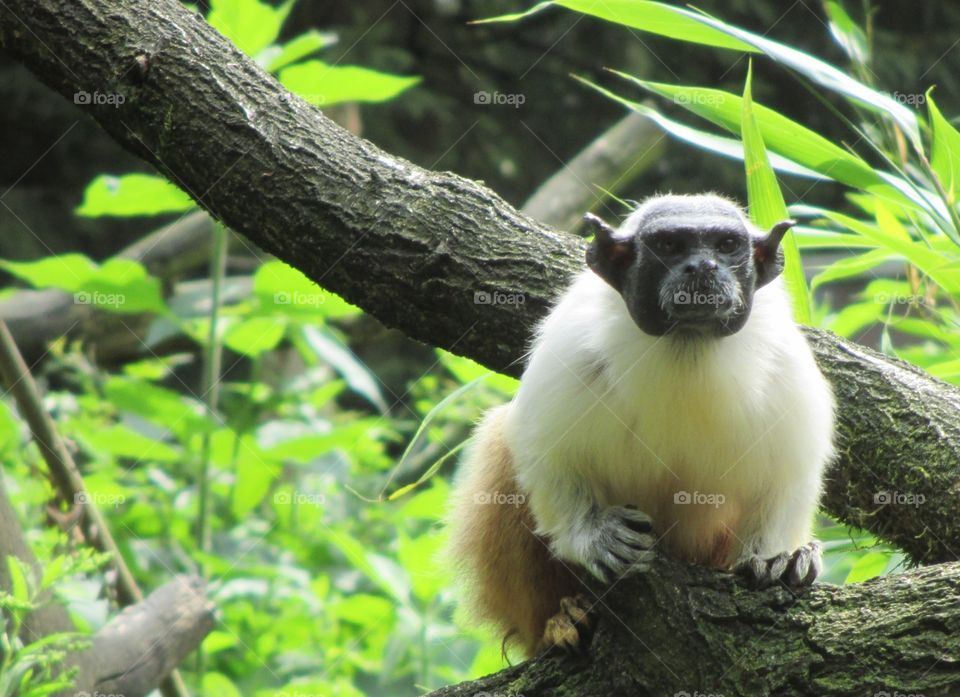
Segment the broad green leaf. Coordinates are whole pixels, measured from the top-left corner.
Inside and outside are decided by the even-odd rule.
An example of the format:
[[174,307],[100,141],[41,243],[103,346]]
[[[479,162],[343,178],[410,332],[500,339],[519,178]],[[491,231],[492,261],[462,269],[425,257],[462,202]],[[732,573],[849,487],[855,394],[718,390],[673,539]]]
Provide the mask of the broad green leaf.
[[131,260],[116,258],[109,260],[99,267],[85,256],[78,254],[68,254],[27,262],[0,261],[1,268],[39,288],[54,288],[74,293],[74,302],[81,305],[95,305],[103,309],[120,313],[165,312],[166,307],[162,297],[161,285],[158,279],[149,276],[141,264]]
[[841,3],[833,0],[826,0],[824,5],[829,21],[829,25],[831,33],[837,42],[853,62],[863,65],[867,63],[870,57],[869,44],[865,33],[861,28],[848,14]]
[[211,7],[207,20],[210,24],[233,42],[237,48],[249,56],[253,57],[276,40],[293,4],[293,0],[289,0],[275,8],[268,3],[257,0],[212,0]]
[[272,261],[262,265],[254,275],[254,291],[263,306],[278,312],[292,315],[301,314],[330,319],[337,319],[356,315],[360,313],[359,308],[349,304],[337,295],[323,289],[298,270],[280,261]]
[[498,373],[490,373],[488,368],[468,358],[456,355],[441,349],[437,349],[437,354],[441,363],[456,379],[461,384],[465,384],[487,374],[485,386],[496,390],[508,396],[512,396],[519,385],[519,380],[510,376]]
[[344,102],[364,102],[375,103],[389,100],[420,82],[420,77],[401,76],[381,72],[364,67],[331,65],[318,60],[312,60],[289,66],[280,71],[279,79],[287,88],[307,101],[318,106],[329,106]]
[[951,267],[952,260],[930,249],[923,244],[903,239],[899,236],[882,229],[878,226],[833,211],[823,210],[822,214],[831,221],[847,228],[875,242],[880,246],[897,253],[932,279],[949,293],[960,293],[960,269]]
[[[815,132],[764,106],[754,103],[752,109],[764,143],[768,149],[824,176],[857,188],[887,187],[869,164],[850,152],[841,148]],[[678,86],[641,80],[619,71],[612,72],[654,93],[672,100],[678,105],[734,133],[740,133],[743,109],[742,98],[722,90],[700,87]]]
[[844,583],[855,583],[865,581],[878,576],[882,574],[887,567],[891,554],[890,552],[871,551],[860,557],[846,577]]
[[[690,127],[668,118],[649,106],[626,99],[581,77],[573,76],[579,81],[609,98],[620,103],[628,108],[649,118],[667,133],[680,140],[700,148],[728,158],[743,161],[743,146],[739,140],[726,138]],[[816,179],[824,179],[821,175],[811,169],[804,167],[774,153],[769,153],[770,164],[778,171],[801,177]]]
[[337,35],[331,32],[322,32],[314,29],[310,29],[287,42],[281,46],[271,46],[264,50],[258,58],[269,72],[275,72],[305,58],[314,53],[337,42]]
[[887,261],[893,256],[889,250],[883,249],[876,249],[853,257],[844,258],[834,262],[814,277],[811,282],[811,288],[815,289],[826,283],[865,274]]
[[[767,230],[780,221],[786,220],[789,216],[776,176],[769,163],[763,139],[754,115],[751,93],[752,69],[750,65],[742,101],[742,138],[744,146],[746,178],[750,215],[754,223],[762,230]],[[796,321],[803,324],[809,324],[811,320],[811,303],[798,246],[791,231],[785,235],[781,245],[785,260],[784,274],[786,287],[791,297]]]
[[28,565],[15,556],[9,555],[7,558],[7,565],[10,578],[10,592],[13,598],[21,603],[29,603],[32,595],[30,581],[31,571]]
[[949,359],[932,364],[927,367],[928,372],[935,376],[945,380],[953,381],[957,378],[960,378],[960,359]]
[[342,620],[363,626],[378,625],[394,614],[394,604],[382,597],[364,593],[356,593],[342,599],[331,606],[330,610],[333,616]]
[[83,201],[75,211],[78,215],[86,217],[97,217],[101,216],[124,217],[153,215],[191,210],[196,205],[191,197],[166,179],[158,176],[143,174],[129,174],[121,176],[98,175],[85,189]]
[[236,520],[242,520],[260,504],[281,472],[281,467],[275,462],[265,458],[251,438],[244,436],[241,440],[236,463],[236,480],[231,499],[231,512]]
[[942,114],[932,98],[932,87],[927,93],[927,99],[930,122],[932,133],[932,150],[930,162],[942,186],[947,193],[950,205],[956,205],[960,200],[960,133]]
[[543,2],[524,12],[503,15],[477,22],[482,23],[516,21],[555,5],[592,15],[608,21],[676,39],[711,46],[750,52],[758,50],[746,43],[731,37],[725,33],[704,25],[688,13],[677,13],[673,7],[661,3],[638,0],[558,0],[554,2]]
[[799,247],[803,249],[851,249],[864,248],[871,249],[876,248],[877,244],[858,235],[832,231],[821,230],[816,228],[801,226],[796,226],[792,230]]
[[887,310],[883,305],[873,302],[848,304],[827,322],[827,328],[842,337],[851,338],[868,326],[882,320]]
[[121,313],[136,313],[147,312],[164,313],[166,309],[160,280],[149,275],[143,265],[136,261],[119,258],[114,258],[107,261],[85,282],[75,289],[75,302],[82,304],[92,304],[106,310]]
[[73,253],[42,258],[35,261],[20,262],[4,260],[0,262],[0,268],[37,288],[58,288],[70,292],[75,291],[96,272],[97,266],[93,261],[81,254]]
[[118,457],[159,462],[179,462],[184,460],[183,452],[178,448],[173,447],[162,441],[141,434],[122,424],[114,424],[109,426],[91,430],[83,435],[83,439],[97,452],[108,454]]
[[225,333],[223,339],[224,344],[234,352],[251,357],[256,357],[268,351],[275,349],[282,339],[286,330],[286,323],[277,317],[254,317],[245,318],[232,324]]

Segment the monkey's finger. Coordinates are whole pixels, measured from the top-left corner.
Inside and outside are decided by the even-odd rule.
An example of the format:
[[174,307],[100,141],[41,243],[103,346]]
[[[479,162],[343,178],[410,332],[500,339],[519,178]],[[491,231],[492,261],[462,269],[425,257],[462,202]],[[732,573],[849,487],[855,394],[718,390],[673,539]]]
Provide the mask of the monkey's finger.
[[789,567],[791,560],[791,554],[787,552],[783,552],[768,560],[767,559],[768,571],[767,575],[771,583],[780,580]]
[[648,533],[653,531],[653,522],[651,517],[632,504],[617,508],[616,513],[624,522],[629,527],[639,533]]

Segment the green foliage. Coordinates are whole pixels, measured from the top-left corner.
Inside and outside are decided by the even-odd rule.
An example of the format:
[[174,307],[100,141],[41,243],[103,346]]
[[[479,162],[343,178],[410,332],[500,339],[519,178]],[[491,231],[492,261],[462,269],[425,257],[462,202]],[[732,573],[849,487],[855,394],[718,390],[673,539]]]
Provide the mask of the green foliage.
[[72,577],[89,574],[100,570],[110,558],[84,549],[70,555],[57,555],[50,558],[39,578],[30,566],[16,557],[10,556],[4,560],[10,580],[11,593],[0,591],[0,697],[39,697],[71,688],[76,675],[76,668],[62,669],[63,662],[68,653],[84,649],[90,645],[83,633],[75,632],[54,633],[28,643],[21,631],[28,615],[53,601],[55,591]]

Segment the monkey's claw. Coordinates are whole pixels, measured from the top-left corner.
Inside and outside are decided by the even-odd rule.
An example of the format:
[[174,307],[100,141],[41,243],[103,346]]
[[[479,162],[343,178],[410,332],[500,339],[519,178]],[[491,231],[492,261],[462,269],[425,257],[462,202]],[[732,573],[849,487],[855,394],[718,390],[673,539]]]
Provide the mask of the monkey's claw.
[[566,653],[581,653],[586,650],[592,636],[594,624],[589,603],[581,593],[576,596],[562,598],[560,602],[560,611],[548,620],[537,650],[538,655],[555,647]]
[[777,583],[782,583],[791,588],[798,588],[810,586],[822,570],[822,545],[816,541],[811,541],[792,553],[784,552],[766,560],[754,555],[736,566],[735,572],[744,577],[756,588],[766,588]]
[[591,543],[585,566],[596,578],[605,583],[609,583],[629,573],[647,571],[655,555],[652,549],[656,542],[651,517],[632,506],[612,506],[598,513],[594,537]]

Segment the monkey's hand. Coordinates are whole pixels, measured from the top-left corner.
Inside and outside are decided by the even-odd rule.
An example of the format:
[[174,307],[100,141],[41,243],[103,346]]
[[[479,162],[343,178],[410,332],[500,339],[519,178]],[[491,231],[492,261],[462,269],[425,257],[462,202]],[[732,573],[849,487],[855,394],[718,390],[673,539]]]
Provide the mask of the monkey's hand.
[[629,573],[647,571],[654,556],[652,549],[656,542],[650,517],[633,506],[614,506],[595,512],[578,532],[580,539],[576,541],[578,561],[601,582],[609,583]]
[[784,552],[767,560],[754,555],[737,564],[735,572],[744,577],[756,588],[766,588],[777,583],[782,583],[791,588],[798,588],[810,586],[822,570],[822,545],[814,540],[802,546],[792,553]]

